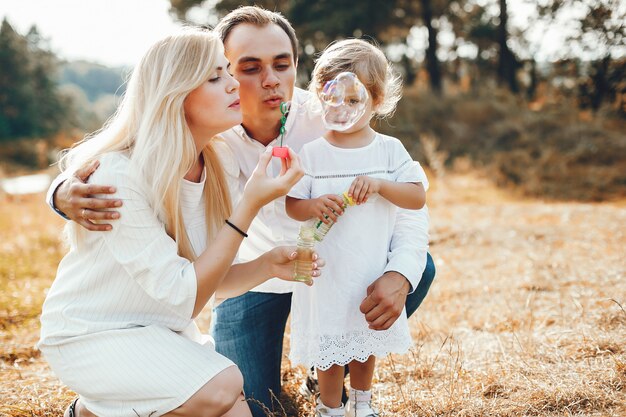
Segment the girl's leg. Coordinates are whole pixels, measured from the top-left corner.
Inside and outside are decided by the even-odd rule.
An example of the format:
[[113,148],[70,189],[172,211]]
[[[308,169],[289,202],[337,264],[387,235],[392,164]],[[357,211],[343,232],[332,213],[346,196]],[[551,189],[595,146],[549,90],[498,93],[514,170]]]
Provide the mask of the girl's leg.
[[366,362],[351,361],[348,366],[349,367],[350,383],[351,388],[362,391],[369,391],[371,388],[375,366],[375,356],[371,355]]
[[377,411],[371,407],[371,401],[372,398],[371,391],[372,380],[375,367],[375,357],[371,356],[364,362],[353,361],[349,363],[350,377],[350,389],[345,411],[345,417],[352,417],[361,416],[366,417],[374,417],[379,415]]
[[334,365],[329,369],[324,371],[317,369],[318,383],[319,383],[320,399],[325,406],[332,408],[336,408],[342,405],[341,400],[343,388],[344,366]]

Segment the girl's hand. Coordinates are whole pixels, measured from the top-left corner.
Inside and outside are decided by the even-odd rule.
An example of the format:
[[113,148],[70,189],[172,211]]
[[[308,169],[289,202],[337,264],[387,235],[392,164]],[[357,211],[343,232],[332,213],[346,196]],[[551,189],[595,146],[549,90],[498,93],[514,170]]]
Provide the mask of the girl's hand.
[[288,193],[292,186],[296,184],[304,174],[298,155],[291,149],[289,149],[289,158],[281,159],[282,163],[282,168],[278,177],[272,178],[267,175],[267,168],[272,156],[271,151],[267,151],[262,154],[256,167],[245,186],[242,199],[253,205],[254,208],[259,209],[275,199]]
[[311,217],[315,217],[324,223],[329,224],[332,222],[336,222],[339,216],[344,213],[343,207],[344,201],[340,196],[333,194],[327,194],[314,199],[312,199],[310,208],[311,210]]
[[348,195],[353,198],[356,204],[361,204],[366,202],[371,195],[379,192],[381,185],[381,181],[378,179],[366,176],[358,176],[353,182],[349,188]]
[[[267,252],[263,255],[269,269],[270,275],[288,281],[293,281],[295,269],[296,250],[296,246],[279,246]],[[312,277],[319,277],[321,274],[321,268],[325,265],[325,261],[319,258],[316,252],[313,253],[312,273]],[[306,285],[313,285],[312,281]]]

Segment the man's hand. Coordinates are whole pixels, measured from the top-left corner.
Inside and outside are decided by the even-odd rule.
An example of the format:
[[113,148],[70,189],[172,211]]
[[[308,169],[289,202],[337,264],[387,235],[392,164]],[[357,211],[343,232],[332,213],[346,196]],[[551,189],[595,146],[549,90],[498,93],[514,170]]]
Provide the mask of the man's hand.
[[111,224],[101,223],[94,223],[93,221],[109,220],[119,218],[119,212],[105,210],[111,208],[120,207],[122,204],[122,200],[93,198],[92,195],[97,194],[112,194],[116,192],[115,187],[90,184],[85,184],[92,173],[99,167],[99,161],[95,161],[90,164],[76,171],[74,175],[63,182],[54,192],[53,201],[54,206],[72,220],[89,230],[94,231],[107,231],[112,229]]
[[388,271],[379,278],[367,288],[367,296],[360,306],[360,310],[365,316],[371,330],[385,330],[389,329],[401,314],[405,306],[407,296],[410,289],[410,285],[408,281],[402,274],[392,271]]

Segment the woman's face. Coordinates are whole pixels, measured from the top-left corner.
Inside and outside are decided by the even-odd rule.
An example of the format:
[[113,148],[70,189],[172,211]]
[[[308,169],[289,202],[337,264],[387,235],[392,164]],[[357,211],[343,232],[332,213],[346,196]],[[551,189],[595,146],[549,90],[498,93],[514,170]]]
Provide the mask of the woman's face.
[[223,55],[218,58],[216,67],[212,72],[208,80],[188,94],[184,103],[184,109],[187,123],[196,141],[202,141],[209,140],[214,136],[242,122],[242,117],[239,102],[239,82],[234,79],[228,70],[230,65]]

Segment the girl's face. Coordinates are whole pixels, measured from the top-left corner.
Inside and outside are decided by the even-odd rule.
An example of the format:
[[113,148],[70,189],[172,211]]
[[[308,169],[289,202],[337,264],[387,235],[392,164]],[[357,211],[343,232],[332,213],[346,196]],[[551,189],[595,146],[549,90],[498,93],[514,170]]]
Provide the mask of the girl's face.
[[323,88],[319,91],[318,96],[321,102],[324,124],[327,129],[340,132],[348,131],[361,119],[364,114],[368,113],[367,108],[369,98],[369,94],[366,88],[356,75],[351,72],[344,72],[339,74],[334,78],[325,82]]
[[339,132],[348,134],[357,132],[369,126],[370,121],[374,114],[373,102],[371,98],[368,94],[365,105],[364,110],[361,116],[352,126]]
[[216,67],[212,72],[208,80],[188,94],[184,103],[184,110],[187,123],[193,135],[195,140],[206,140],[242,122],[242,117],[239,102],[239,82],[234,79],[228,70],[230,65],[223,55],[218,60]]

